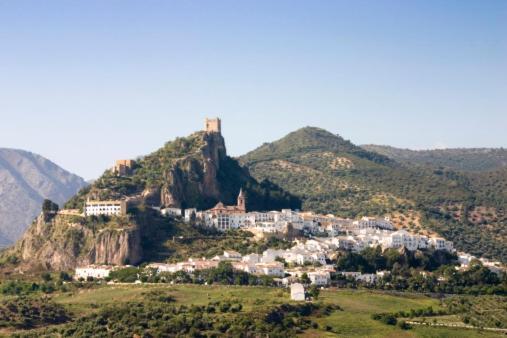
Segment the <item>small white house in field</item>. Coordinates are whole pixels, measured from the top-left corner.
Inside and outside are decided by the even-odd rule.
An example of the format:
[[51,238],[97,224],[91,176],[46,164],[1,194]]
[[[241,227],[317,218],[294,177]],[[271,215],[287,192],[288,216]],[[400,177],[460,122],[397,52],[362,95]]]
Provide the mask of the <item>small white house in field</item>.
[[291,300],[298,301],[305,301],[305,290],[303,284],[300,283],[290,284],[291,296]]

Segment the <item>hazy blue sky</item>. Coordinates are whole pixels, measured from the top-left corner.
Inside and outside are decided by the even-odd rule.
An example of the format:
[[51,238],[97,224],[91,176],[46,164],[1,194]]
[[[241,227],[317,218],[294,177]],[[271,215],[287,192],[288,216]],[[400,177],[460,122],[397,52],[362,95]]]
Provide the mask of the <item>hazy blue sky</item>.
[[221,116],[229,153],[239,155],[298,128],[309,125],[323,127],[358,144],[373,143],[413,148],[491,146],[507,148],[507,0],[375,1],[237,1],[107,1],[46,1],[0,0],[0,147],[20,148],[39,153],[87,179],[97,176],[117,158],[128,158],[155,150],[166,141],[202,128],[204,116]]

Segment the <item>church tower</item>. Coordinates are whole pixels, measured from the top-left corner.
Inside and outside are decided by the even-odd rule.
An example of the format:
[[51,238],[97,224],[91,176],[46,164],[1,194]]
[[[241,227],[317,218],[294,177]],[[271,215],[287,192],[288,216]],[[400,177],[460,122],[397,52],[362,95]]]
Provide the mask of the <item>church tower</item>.
[[245,212],[246,212],[246,198],[242,189],[241,187],[237,200],[237,208]]

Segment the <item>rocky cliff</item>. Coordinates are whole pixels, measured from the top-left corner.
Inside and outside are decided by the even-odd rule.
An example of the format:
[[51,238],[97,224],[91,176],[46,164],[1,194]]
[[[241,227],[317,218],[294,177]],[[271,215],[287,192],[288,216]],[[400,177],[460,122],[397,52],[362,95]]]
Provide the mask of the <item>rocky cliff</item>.
[[142,254],[140,243],[140,232],[135,223],[113,224],[103,224],[102,228],[92,227],[82,217],[59,215],[47,221],[41,213],[36,219],[20,241],[16,245],[13,251],[17,253],[23,262],[23,269],[38,268],[57,270],[65,270],[72,269],[76,266],[91,264],[106,264],[119,265],[128,263],[133,264],[137,263],[141,260]]
[[23,233],[27,227],[40,211],[40,206],[45,198],[49,198],[57,203],[62,204],[72,196],[80,189],[87,185],[83,179],[64,170],[50,161],[38,155],[21,150],[0,148],[0,247],[14,243]]

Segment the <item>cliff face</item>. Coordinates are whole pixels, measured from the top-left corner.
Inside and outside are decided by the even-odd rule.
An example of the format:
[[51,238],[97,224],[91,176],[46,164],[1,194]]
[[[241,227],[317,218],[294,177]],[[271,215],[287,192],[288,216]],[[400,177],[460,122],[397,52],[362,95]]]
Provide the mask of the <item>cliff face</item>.
[[69,270],[81,265],[94,264],[109,264],[118,265],[130,263],[135,264],[141,260],[142,254],[139,229],[135,224],[116,228],[106,228],[99,230],[90,229],[80,220],[74,217],[64,216],[57,216],[46,223],[42,213],[34,222],[14,248],[14,252],[18,253],[23,262],[24,268],[40,267],[53,270]]
[[180,159],[175,162],[173,167],[168,170],[165,174],[165,179],[161,191],[161,205],[168,207],[185,207],[202,204],[199,200],[203,201],[210,200],[219,200],[222,198],[220,186],[218,179],[218,173],[220,169],[220,165],[226,157],[226,150],[223,137],[217,133],[202,133],[202,145],[197,154]]

